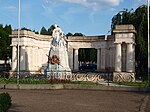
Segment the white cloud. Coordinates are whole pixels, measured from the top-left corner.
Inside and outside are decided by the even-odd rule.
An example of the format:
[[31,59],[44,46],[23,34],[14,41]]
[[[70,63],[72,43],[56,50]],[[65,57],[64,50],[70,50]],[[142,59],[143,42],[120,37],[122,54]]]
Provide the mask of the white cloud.
[[4,6],[3,9],[9,11],[16,11],[18,9],[14,6]]
[[100,8],[110,6],[115,7],[113,6],[117,6],[124,0],[56,0],[58,1],[54,0],[45,0],[46,3],[53,1],[54,2],[64,2],[74,4],[78,4],[86,7],[90,7],[95,10],[98,8]]
[[72,3],[80,4],[86,6],[91,6],[102,5],[106,4],[104,5],[114,6],[118,6],[122,0],[59,0],[62,1]]

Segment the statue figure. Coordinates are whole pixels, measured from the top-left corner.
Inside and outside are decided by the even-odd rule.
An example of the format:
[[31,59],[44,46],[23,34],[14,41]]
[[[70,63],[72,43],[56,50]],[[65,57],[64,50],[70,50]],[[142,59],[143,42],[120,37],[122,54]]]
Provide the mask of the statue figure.
[[62,42],[60,41],[64,41],[64,35],[62,31],[59,27],[59,25],[58,27],[55,23],[54,27],[55,27],[54,31],[53,29],[52,38],[53,36],[52,45],[56,47],[58,46],[62,46]]
[[64,72],[64,70],[67,74],[69,73],[70,75],[71,71],[71,70],[69,66],[68,58],[67,45],[66,47],[67,42],[66,41],[66,37],[60,28],[55,23],[54,27],[55,27],[52,34],[53,39],[52,40],[49,52],[48,59],[47,72],[47,76],[51,76],[50,70],[51,71],[55,71],[56,73],[56,71],[63,76]]

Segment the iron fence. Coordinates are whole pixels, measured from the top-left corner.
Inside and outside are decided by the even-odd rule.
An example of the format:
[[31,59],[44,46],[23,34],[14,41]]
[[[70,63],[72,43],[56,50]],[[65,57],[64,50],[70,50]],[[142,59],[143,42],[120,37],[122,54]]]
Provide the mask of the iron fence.
[[[73,72],[73,73],[70,71],[48,71],[44,72],[32,71],[21,71],[20,70],[19,75],[17,71],[11,71],[7,72],[5,71],[1,71],[0,74],[1,79],[5,78],[5,79],[10,80],[16,80],[14,81],[20,80],[20,84],[22,80],[26,82],[28,79],[28,81],[31,80],[33,81],[29,83],[31,83],[35,81],[40,81],[38,82],[45,80],[45,81],[49,80],[53,81],[52,80],[71,81],[86,81],[100,83],[112,81],[112,73],[100,72]],[[0,80],[0,82],[1,81],[3,80]],[[44,82],[47,83],[49,82]],[[8,82],[9,84],[9,81]]]

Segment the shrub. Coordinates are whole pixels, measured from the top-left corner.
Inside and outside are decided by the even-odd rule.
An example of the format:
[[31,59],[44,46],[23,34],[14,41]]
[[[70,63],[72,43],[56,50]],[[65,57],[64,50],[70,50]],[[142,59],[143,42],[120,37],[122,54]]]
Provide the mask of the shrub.
[[9,94],[7,93],[1,93],[0,96],[0,112],[7,112],[7,111],[11,105],[11,98]]

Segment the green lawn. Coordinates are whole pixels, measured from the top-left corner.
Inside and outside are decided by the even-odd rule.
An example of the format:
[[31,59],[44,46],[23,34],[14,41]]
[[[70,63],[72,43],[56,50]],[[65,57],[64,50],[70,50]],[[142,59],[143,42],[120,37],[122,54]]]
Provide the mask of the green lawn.
[[[22,79],[19,79],[19,84],[61,84],[59,83],[64,84],[74,84],[89,85],[99,85],[99,84],[95,82],[85,81],[73,81],[61,79],[46,79],[30,78],[26,78]],[[140,87],[146,87],[148,86],[148,82],[146,81],[142,82],[109,82],[117,85],[133,86]],[[0,84],[17,84],[17,79],[15,78],[10,78],[8,79],[4,78],[0,78]]]
[[143,87],[147,87],[148,86],[148,82],[146,81],[142,82],[112,82],[112,83],[120,85],[130,86]]

